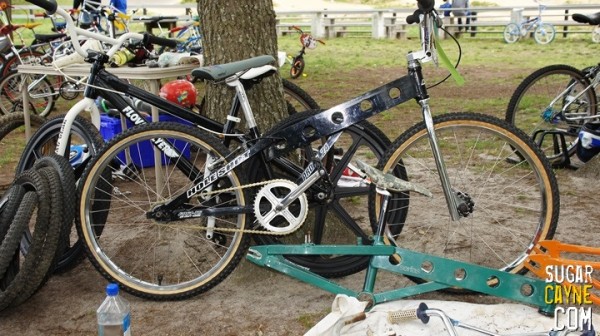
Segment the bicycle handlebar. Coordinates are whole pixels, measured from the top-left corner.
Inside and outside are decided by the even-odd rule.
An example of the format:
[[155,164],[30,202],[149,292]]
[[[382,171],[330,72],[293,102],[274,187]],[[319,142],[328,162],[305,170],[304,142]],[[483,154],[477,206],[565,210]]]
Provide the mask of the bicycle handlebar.
[[[146,44],[151,43],[169,47],[175,47],[178,41],[169,39],[157,37],[147,33],[142,34],[129,32],[122,35],[117,39],[106,36],[106,35],[90,31],[77,27],[69,13],[62,8],[58,7],[55,0],[25,0],[28,2],[38,6],[46,10],[49,15],[56,14],[64,18],[67,28],[67,32],[72,41],[78,41],[80,36],[82,36],[98,40],[112,46],[105,54],[109,57],[113,56],[121,47],[125,42],[131,39],[142,40],[146,46]],[[88,52],[82,49],[78,42],[72,44],[77,53],[85,58],[88,58]]]
[[144,35],[142,40],[144,45],[152,44],[156,44],[167,47],[173,48],[177,47],[178,41],[173,39],[158,37],[157,36],[146,33],[142,34]]

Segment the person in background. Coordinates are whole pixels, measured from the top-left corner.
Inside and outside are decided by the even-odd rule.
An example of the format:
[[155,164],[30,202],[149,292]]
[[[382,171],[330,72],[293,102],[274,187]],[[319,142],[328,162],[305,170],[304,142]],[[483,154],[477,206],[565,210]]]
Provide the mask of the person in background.
[[[441,6],[440,4],[440,9],[444,9],[451,8],[452,6],[448,0],[443,0],[443,4]],[[444,17],[449,17],[451,15],[451,11],[449,10],[444,10],[443,13]]]
[[[453,0],[452,3],[452,8],[456,8],[452,10],[452,12],[453,16],[457,17],[457,22],[459,25],[459,29],[458,27],[459,32],[463,29],[462,22],[463,17],[466,17],[465,23],[468,25],[470,24],[469,11],[469,0]],[[466,26],[465,29],[466,31]]]
[[127,10],[127,0],[110,0],[110,4],[108,5],[112,6],[110,7],[124,14]]

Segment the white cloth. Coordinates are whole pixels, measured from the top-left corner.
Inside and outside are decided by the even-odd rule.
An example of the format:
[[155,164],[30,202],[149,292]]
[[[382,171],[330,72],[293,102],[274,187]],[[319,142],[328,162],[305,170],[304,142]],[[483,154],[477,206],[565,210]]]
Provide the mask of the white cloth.
[[367,303],[358,301],[357,299],[343,294],[339,294],[335,298],[332,304],[332,310],[329,314],[306,333],[305,336],[332,336],[339,335],[343,325],[344,321],[357,315],[364,312]]
[[[403,336],[443,336],[449,334],[440,318],[432,316],[428,324],[424,324],[419,320],[408,321],[395,324],[388,322],[388,313],[403,310],[416,311],[420,303],[424,301],[430,309],[440,309],[451,318],[463,324],[474,326],[490,332],[504,335],[537,332],[548,332],[554,328],[556,322],[553,317],[547,317],[539,313],[536,308],[520,304],[511,303],[486,305],[451,301],[417,300],[399,300],[378,304],[366,314],[366,319],[347,325],[343,324],[343,319],[360,312],[365,305],[354,298],[343,295],[337,295],[332,305],[332,312],[307,332],[304,336],[329,335],[360,336],[370,335],[377,336],[386,336],[390,335]],[[454,326],[459,336],[483,335],[479,333]],[[558,315],[558,325],[567,325],[565,315]],[[593,314],[592,322],[600,321],[600,316]],[[572,335],[578,335],[582,332],[576,332]],[[592,306],[593,311],[598,306]]]

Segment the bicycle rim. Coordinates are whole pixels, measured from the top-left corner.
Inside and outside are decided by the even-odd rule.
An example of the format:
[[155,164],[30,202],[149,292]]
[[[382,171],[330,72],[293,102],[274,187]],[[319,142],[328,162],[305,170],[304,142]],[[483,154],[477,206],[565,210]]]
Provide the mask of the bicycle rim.
[[551,24],[543,23],[536,28],[534,32],[534,40],[539,44],[546,44],[550,43],[554,40],[555,36],[555,28]]
[[[189,190],[194,183],[173,164],[168,164],[163,154],[162,163],[156,170],[153,164],[150,139],[157,138],[168,139],[200,172],[204,172],[207,157],[215,160],[223,157],[229,152],[215,139],[209,138],[194,129],[177,124],[160,122],[134,128],[123,133],[108,144],[87,168],[81,182],[82,188],[79,208],[81,223],[78,227],[91,263],[109,280],[119,282],[126,291],[139,296],[152,299],[183,299],[208,290],[223,280],[236,267],[248,246],[247,235],[237,232],[215,231],[213,239],[206,238],[207,217],[167,221],[150,220],[146,213]],[[194,211],[215,207],[246,206],[243,188],[231,191],[217,192],[208,196],[197,196],[179,207],[180,211]],[[245,227],[245,214],[223,214],[214,216],[216,228],[241,229]],[[235,171],[224,175],[213,183],[213,191],[243,185]],[[106,195],[110,206],[103,206],[105,214],[101,216],[94,216],[95,202],[107,203]],[[157,185],[157,176],[161,176],[164,182]],[[107,178],[104,171],[110,171],[113,178]]]
[[[558,164],[562,162],[565,155],[558,134],[562,134],[565,140],[567,156],[572,155],[575,151],[579,129],[585,120],[565,120],[565,118],[572,118],[591,116],[597,114],[597,104],[595,92],[593,88],[584,92],[590,83],[579,70],[566,65],[553,65],[538,70],[523,80],[510,99],[506,114],[506,121],[513,124],[533,138],[535,142],[552,163]],[[556,100],[552,106],[552,100]]]
[[518,25],[514,24],[515,23],[511,23],[506,26],[503,34],[505,42],[508,43],[515,43],[519,39],[521,34]]
[[[558,218],[559,200],[556,180],[547,162],[526,135],[509,125],[489,116],[476,114],[448,114],[434,118],[435,130],[451,184],[455,193],[468,204],[473,201],[471,213],[455,222],[451,221],[441,186],[424,123],[415,125],[396,140],[379,167],[386,172],[398,166],[406,170],[407,177],[411,182],[426,188],[434,194],[431,198],[413,192],[393,193],[393,199],[408,199],[404,208],[388,208],[386,222],[389,227],[399,227],[400,234],[388,238],[396,245],[407,249],[512,272],[524,272],[523,262],[537,241],[553,238]],[[395,222],[388,217],[396,211],[404,211],[408,214],[404,222]]]
[[54,107],[55,99],[55,91],[47,79],[38,75],[22,74],[15,72],[10,72],[0,83],[0,111],[4,114],[23,111],[23,90],[27,90],[28,86],[33,83],[37,83],[29,90],[29,112],[43,117],[49,114]]

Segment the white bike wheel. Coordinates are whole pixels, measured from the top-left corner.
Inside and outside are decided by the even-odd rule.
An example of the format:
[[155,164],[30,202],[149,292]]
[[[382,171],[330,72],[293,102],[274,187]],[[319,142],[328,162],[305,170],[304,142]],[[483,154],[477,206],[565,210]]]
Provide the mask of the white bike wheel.
[[521,33],[520,34],[520,29],[518,25],[514,23],[510,23],[505,27],[503,35],[505,42],[510,44],[514,43],[519,40]]
[[555,36],[555,29],[553,25],[547,23],[543,23],[536,28],[534,34],[534,40],[539,44],[546,44],[550,43],[554,40]]
[[600,26],[596,26],[592,32],[592,41],[596,43],[600,43]]

